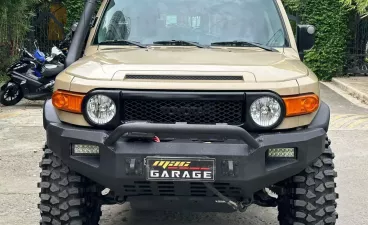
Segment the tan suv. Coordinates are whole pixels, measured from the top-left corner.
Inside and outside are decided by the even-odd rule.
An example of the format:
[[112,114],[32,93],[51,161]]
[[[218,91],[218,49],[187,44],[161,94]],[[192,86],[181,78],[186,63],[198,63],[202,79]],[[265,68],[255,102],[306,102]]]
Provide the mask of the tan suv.
[[334,225],[337,219],[336,204],[334,158],[327,135],[330,117],[329,107],[320,100],[318,78],[302,63],[303,52],[313,47],[315,28],[309,25],[298,25],[295,39],[281,0],[104,0],[95,17],[96,0],[88,0],[86,4],[66,60],[66,69],[57,76],[53,98],[44,104],[44,126],[48,135],[41,166],[40,198],[41,224],[76,224],[91,225],[98,224],[102,205],[129,202],[132,208],[147,210],[179,210],[223,212],[245,211],[249,205],[256,204],[265,207],[278,207],[280,225]]

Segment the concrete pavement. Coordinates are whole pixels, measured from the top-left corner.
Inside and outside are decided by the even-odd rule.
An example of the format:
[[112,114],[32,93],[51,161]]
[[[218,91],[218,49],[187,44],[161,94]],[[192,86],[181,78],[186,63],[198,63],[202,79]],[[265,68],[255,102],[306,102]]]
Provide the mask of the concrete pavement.
[[[42,156],[41,148],[45,140],[45,133],[42,126],[42,103],[23,102],[17,106],[11,107],[0,107],[0,225],[34,225],[39,223],[39,213],[37,207],[39,191],[36,186],[39,179],[39,169],[38,164]],[[339,215],[338,225],[357,224],[368,224],[368,213],[366,209],[368,205],[368,164],[368,153],[367,149],[368,143],[368,109],[357,106],[329,89],[322,84],[322,99],[331,106],[332,114],[331,125],[329,135],[332,140],[332,147],[336,155],[335,163],[338,174],[337,183],[337,190],[340,195],[337,208]],[[154,212],[140,213],[132,211],[127,203],[123,205],[107,206],[103,207],[103,214],[100,225],[183,225],[221,225],[225,224],[232,225],[276,225],[277,210],[273,208],[261,208],[253,205],[246,213],[225,214],[217,213],[184,213]]]
[[354,76],[350,77],[343,77],[333,78],[332,80],[332,84],[337,86],[339,88],[366,104],[368,104],[368,76]]

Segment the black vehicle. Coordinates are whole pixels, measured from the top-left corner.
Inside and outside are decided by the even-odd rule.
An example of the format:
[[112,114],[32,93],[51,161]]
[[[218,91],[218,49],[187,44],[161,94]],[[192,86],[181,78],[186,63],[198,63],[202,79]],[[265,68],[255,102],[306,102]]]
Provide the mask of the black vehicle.
[[20,50],[21,52],[21,56],[20,60],[9,67],[7,71],[7,74],[11,79],[1,87],[0,94],[0,103],[5,106],[9,106],[17,104],[23,97],[29,100],[43,100],[47,99],[51,97],[52,91],[53,86],[56,75],[60,73],[64,68],[64,64],[57,62],[52,64],[41,62],[34,57],[27,49],[24,48]]
[[23,97],[29,100],[44,100],[51,97],[55,78],[64,68],[64,65],[68,50],[78,23],[74,23],[71,28],[70,32],[66,36],[62,42],[57,46],[59,47],[54,46],[51,51],[51,56],[47,57],[40,52],[35,40],[36,51],[33,55],[25,48],[20,49],[20,60],[11,65],[7,70],[7,74],[11,77],[10,81],[3,85],[0,90],[0,103],[6,106],[16,105]]

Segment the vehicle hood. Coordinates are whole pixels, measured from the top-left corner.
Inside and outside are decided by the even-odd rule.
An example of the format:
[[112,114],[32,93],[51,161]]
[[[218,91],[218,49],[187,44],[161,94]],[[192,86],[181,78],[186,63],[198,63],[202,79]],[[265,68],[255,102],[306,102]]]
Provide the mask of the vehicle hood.
[[113,48],[101,50],[91,55],[82,58],[67,68],[65,72],[73,76],[85,79],[98,80],[123,80],[127,74],[162,75],[173,75],[226,76],[241,75],[248,82],[276,82],[292,80],[308,75],[308,68],[298,59],[290,58],[279,52],[271,52],[256,48],[208,48],[204,49],[189,47],[154,47],[146,49],[141,49],[129,47],[127,48]]

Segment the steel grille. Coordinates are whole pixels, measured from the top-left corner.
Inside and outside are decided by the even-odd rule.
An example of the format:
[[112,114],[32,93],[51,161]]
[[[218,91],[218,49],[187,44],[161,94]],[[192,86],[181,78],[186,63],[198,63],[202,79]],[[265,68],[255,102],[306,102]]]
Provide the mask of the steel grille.
[[224,101],[212,100],[201,101],[189,100],[125,100],[124,103],[123,117],[125,121],[145,121],[155,123],[163,123],[170,124],[180,122],[185,122],[189,124],[207,124],[226,123],[230,125],[241,125],[243,116],[243,101],[237,100],[228,100]]
[[162,75],[126,75],[125,79],[139,79],[158,80],[213,80],[217,81],[216,80],[222,81],[225,80],[242,81],[244,77],[240,76],[198,76],[192,75],[188,76]]

